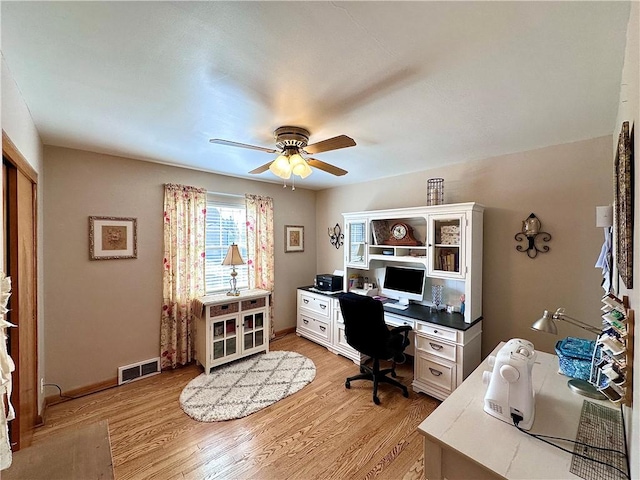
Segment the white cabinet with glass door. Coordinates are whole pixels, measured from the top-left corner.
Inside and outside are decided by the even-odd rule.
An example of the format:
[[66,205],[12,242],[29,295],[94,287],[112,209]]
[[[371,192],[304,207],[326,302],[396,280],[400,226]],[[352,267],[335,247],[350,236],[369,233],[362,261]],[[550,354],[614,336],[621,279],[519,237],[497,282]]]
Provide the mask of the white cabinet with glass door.
[[368,264],[369,223],[368,218],[351,218],[345,215],[345,225],[346,239],[345,250],[345,263],[348,267],[359,268],[367,268]]
[[432,214],[428,216],[429,225],[428,230],[428,275],[432,277],[463,279],[466,274],[465,242],[466,238],[466,213],[443,213],[441,214]]
[[202,305],[202,312],[195,312],[196,342],[196,361],[204,367],[205,373],[209,374],[211,368],[258,352],[268,351],[269,345],[269,328],[268,301],[270,292],[260,289],[241,291],[240,296],[228,296],[224,294],[204,296],[195,303]]

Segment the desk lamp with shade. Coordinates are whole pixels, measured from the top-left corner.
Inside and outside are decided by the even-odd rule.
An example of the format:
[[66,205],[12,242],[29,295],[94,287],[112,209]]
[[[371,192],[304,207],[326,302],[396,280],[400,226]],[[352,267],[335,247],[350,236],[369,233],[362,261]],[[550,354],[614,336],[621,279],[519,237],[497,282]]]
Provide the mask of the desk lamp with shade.
[[237,288],[237,282],[236,278],[237,274],[235,267],[237,265],[241,265],[246,264],[242,258],[237,244],[233,243],[229,247],[226,256],[221,265],[227,266],[231,264],[232,268],[230,284],[231,290],[227,292],[227,296],[238,296],[241,294]]
[[[598,336],[602,333],[601,329],[585,323],[566,314],[564,308],[558,308],[552,315],[548,310],[544,310],[542,317],[532,324],[531,329],[555,335],[558,333],[555,321],[563,321],[595,334]],[[576,378],[572,378],[567,382],[567,386],[576,393],[595,399],[606,399],[606,396],[599,391],[590,382]]]

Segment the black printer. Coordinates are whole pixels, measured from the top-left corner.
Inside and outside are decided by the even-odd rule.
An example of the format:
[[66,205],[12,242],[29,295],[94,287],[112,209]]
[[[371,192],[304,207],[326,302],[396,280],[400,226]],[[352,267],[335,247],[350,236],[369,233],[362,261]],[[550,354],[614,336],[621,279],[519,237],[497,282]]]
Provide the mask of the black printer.
[[341,276],[329,274],[317,274],[316,277],[316,282],[315,286],[318,290],[332,292],[338,291],[342,291],[343,287],[343,277]]

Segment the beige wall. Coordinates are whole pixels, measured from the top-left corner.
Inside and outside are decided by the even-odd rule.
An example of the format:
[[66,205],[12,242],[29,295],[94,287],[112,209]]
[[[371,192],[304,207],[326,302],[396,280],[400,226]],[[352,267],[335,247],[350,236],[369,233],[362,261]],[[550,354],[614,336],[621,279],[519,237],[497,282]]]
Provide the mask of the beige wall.
[[[45,191],[44,252],[46,323],[46,382],[59,384],[63,390],[84,387],[116,377],[117,367],[159,356],[159,325],[162,290],[161,280],[163,183],[177,183],[203,187],[209,191],[238,194],[251,193],[270,196],[274,199],[275,221],[275,330],[281,330],[295,325],[295,287],[312,283],[316,265],[315,192],[299,188],[294,191],[279,184],[251,181],[88,152],[54,147],[45,147],[44,171],[47,179]],[[138,224],[138,259],[90,261],[88,254],[88,216],[136,216]],[[305,252],[284,254],[284,224],[305,225]],[[47,389],[47,395],[56,393]]]
[[[488,354],[499,341],[519,337],[531,340],[539,350],[552,352],[558,338],[531,331],[529,326],[547,309],[566,308],[571,315],[597,325],[599,320],[601,270],[593,268],[604,239],[602,229],[595,228],[595,206],[612,203],[612,177],[611,136],[462,164],[443,169],[420,172],[367,183],[325,190],[318,193],[317,229],[318,233],[318,271],[328,271],[342,266],[343,248],[337,253],[326,239],[326,228],[338,221],[342,225],[341,212],[424,205],[426,200],[426,180],[430,177],[443,176],[446,203],[474,201],[485,205],[483,283],[483,355]],[[551,234],[550,251],[532,259],[517,251],[514,236],[521,228],[521,222],[532,212],[541,219],[543,230]],[[585,332],[569,325],[560,327],[560,338],[569,335],[579,336]]]
[[[637,313],[640,308],[640,212],[639,204],[640,168],[638,161],[638,152],[640,152],[640,135],[638,131],[638,120],[640,116],[640,61],[640,3],[636,1],[631,3],[630,17],[627,30],[627,38],[621,84],[620,99],[616,124],[614,131],[617,135],[621,129],[622,122],[629,121],[631,125],[635,125],[634,151],[635,155],[635,175],[634,245],[633,266],[634,288],[628,291],[620,281],[620,293],[629,296],[630,304]],[[640,478],[640,359],[640,335],[636,333],[635,338],[634,385],[635,385],[633,402],[634,407],[632,416],[625,412],[625,418],[628,422],[627,429],[628,437],[631,441],[629,446],[631,471],[631,478]],[[636,326],[636,332],[640,331]]]

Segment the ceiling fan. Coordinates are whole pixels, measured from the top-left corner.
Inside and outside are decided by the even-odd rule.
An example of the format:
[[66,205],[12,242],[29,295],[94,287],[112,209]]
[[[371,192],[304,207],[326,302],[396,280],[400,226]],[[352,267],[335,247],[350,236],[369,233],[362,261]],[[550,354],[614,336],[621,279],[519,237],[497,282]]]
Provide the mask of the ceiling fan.
[[274,154],[279,154],[277,158],[249,172],[251,174],[259,174],[269,170],[277,176],[284,179],[290,178],[291,174],[305,178],[312,173],[311,166],[337,176],[346,175],[347,171],[316,159],[308,157],[308,155],[349,147],[357,145],[353,139],[345,135],[341,135],[308,145],[309,131],[301,127],[289,126],[281,126],[274,131],[276,149],[250,145],[222,139],[210,139],[211,143],[251,149],[262,151]]

